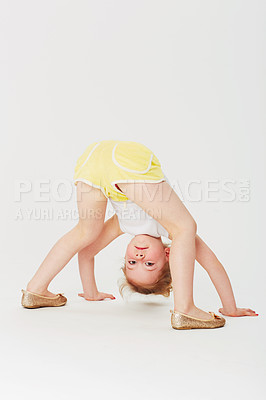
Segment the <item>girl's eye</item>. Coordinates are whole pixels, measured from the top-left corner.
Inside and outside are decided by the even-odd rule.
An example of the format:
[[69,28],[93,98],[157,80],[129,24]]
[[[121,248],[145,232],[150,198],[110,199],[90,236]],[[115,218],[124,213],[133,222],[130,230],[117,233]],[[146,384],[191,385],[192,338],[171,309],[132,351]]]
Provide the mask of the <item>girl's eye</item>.
[[[146,262],[146,264],[145,262],[146,266],[152,266],[155,264],[151,262]],[[129,264],[132,265],[137,262],[135,261],[128,261]]]

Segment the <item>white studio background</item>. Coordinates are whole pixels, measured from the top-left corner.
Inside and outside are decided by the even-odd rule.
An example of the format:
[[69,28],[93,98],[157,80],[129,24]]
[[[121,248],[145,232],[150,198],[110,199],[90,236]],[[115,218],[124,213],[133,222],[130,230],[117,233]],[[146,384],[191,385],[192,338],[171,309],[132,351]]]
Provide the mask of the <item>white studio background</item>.
[[[150,147],[158,157],[169,180],[177,184],[177,192],[197,222],[199,234],[215,252],[225,267],[231,280],[238,306],[252,308],[263,315],[265,273],[264,260],[266,175],[265,150],[265,2],[254,0],[198,1],[116,0],[112,1],[2,0],[0,5],[1,81],[1,204],[1,298],[19,307],[20,289],[24,288],[54,243],[77,223],[72,217],[56,218],[55,215],[76,209],[76,192],[72,181],[76,160],[90,142],[105,139],[136,140]],[[117,280],[121,275],[119,270],[129,236],[123,235],[102,251],[96,258],[96,279],[101,290],[111,292],[119,298]],[[49,289],[66,294],[73,302],[81,288],[76,255],[51,284]],[[195,273],[195,299],[198,306],[209,310],[222,305],[207,275],[196,262]],[[59,181],[68,182],[73,191],[65,201],[60,201],[52,194]],[[17,182],[32,186],[17,202]],[[44,181],[42,198],[37,200],[39,183]],[[44,209],[54,213],[52,218],[39,216]],[[162,299],[168,307],[171,301]]]

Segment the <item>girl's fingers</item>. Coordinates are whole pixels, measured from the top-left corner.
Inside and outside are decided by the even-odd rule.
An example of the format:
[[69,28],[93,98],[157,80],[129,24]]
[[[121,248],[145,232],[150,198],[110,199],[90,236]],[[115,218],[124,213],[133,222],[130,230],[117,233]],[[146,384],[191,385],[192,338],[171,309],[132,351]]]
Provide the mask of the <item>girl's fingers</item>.
[[231,316],[235,316],[239,317],[244,316],[257,316],[260,315],[253,310],[248,308],[240,308],[236,309],[238,310],[237,314],[233,315],[229,315],[229,314],[223,312],[223,308],[220,308],[219,311],[221,314]]
[[257,316],[258,314],[253,311],[248,311],[247,310],[246,315],[253,316]]
[[255,311],[250,309],[246,309],[246,311],[250,313],[251,315],[255,315],[257,313]]
[[102,299],[108,298],[115,299],[115,298],[112,294],[106,293],[101,293]]
[[115,299],[115,297],[111,294],[107,294],[107,298]]
[[113,299],[117,299],[111,294],[103,293],[97,298],[93,298],[85,297],[84,293],[78,293],[78,296],[85,298],[85,300],[92,301],[101,301],[107,298],[109,298],[113,300]]

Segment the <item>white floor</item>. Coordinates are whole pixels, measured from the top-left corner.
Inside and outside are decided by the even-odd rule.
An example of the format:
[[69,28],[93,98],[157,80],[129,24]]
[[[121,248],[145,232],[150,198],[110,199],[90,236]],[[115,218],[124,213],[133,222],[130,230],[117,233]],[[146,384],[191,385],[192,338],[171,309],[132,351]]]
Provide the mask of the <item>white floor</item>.
[[237,318],[226,317],[227,322],[223,328],[206,330],[190,330],[178,331],[171,328],[169,311],[172,305],[172,299],[147,298],[125,301],[121,299],[101,302],[86,302],[74,293],[67,292],[68,302],[66,306],[57,308],[25,309],[20,304],[20,295],[2,299],[1,322],[2,339],[1,360],[1,378],[0,393],[4,394],[4,399],[75,399],[79,398],[98,399],[133,399],[137,398],[154,399],[172,399],[176,395],[180,399],[244,399],[256,398],[256,400],[265,399],[265,316]]

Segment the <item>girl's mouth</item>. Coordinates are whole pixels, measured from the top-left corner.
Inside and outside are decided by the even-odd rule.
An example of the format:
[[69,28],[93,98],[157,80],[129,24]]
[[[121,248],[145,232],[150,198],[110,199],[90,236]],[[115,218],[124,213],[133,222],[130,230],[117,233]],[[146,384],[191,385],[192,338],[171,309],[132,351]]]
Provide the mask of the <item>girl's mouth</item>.
[[149,248],[147,247],[139,247],[135,246],[136,248],[141,250]]

